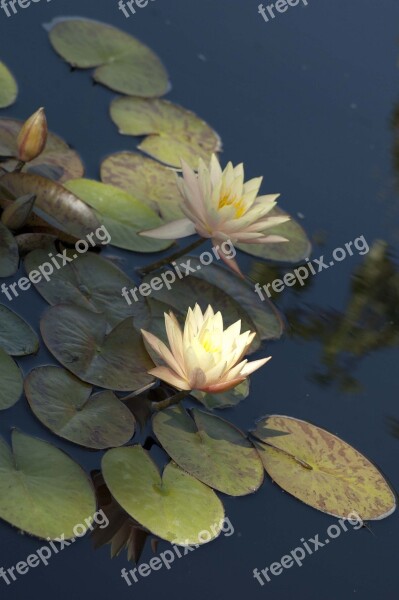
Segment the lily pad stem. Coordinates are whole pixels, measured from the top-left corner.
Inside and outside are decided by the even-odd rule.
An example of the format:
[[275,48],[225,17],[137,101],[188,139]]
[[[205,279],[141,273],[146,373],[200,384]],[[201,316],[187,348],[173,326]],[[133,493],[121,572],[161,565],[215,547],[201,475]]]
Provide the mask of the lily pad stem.
[[191,394],[191,390],[183,390],[178,392],[172,396],[162,401],[156,402],[151,402],[151,409],[156,412],[167,408],[173,405],[177,404]]
[[206,241],[205,238],[200,238],[188,246],[167,257],[138,270],[138,271],[142,277],[153,271],[157,270],[166,265],[170,264],[174,261],[190,252],[195,249],[201,245]]

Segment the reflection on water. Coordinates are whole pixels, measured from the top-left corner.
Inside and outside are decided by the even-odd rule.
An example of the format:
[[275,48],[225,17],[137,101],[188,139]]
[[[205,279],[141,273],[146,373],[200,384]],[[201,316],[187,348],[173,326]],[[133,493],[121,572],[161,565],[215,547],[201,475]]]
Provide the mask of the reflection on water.
[[[313,342],[317,341],[321,343],[322,349],[319,368],[311,375],[311,379],[323,387],[336,383],[343,392],[355,392],[361,390],[361,385],[354,375],[357,366],[361,360],[372,352],[399,345],[399,276],[398,267],[386,242],[377,240],[371,247],[362,264],[354,270],[351,280],[349,301],[344,312],[308,305],[296,306],[284,311],[289,324],[288,331],[289,335]],[[264,284],[280,276],[277,270],[257,264],[250,277]],[[293,289],[297,292],[305,291],[314,282],[311,278],[302,286],[298,285]]]

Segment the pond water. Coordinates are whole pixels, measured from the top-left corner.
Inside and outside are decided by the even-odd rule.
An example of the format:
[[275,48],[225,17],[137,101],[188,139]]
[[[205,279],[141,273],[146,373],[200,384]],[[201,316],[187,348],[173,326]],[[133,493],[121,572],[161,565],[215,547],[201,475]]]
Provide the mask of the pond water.
[[[121,137],[106,113],[113,93],[93,84],[84,71],[69,73],[69,68],[51,49],[43,24],[60,15],[80,15],[113,24],[139,37],[159,54],[169,70],[174,87],[168,98],[196,112],[215,128],[223,138],[224,159],[245,163],[248,178],[264,174],[264,190],[281,192],[280,205],[299,220],[314,243],[313,256],[329,262],[335,249],[361,237],[357,250],[300,285],[273,295],[287,319],[287,335],[266,347],[274,359],[253,377],[250,398],[223,415],[247,431],[262,414],[292,415],[326,428],[353,445],[377,464],[395,487],[399,486],[399,424],[399,383],[395,378],[398,356],[399,328],[397,260],[399,237],[399,174],[398,117],[395,132],[394,115],[399,115],[399,6],[396,0],[308,1],[279,14],[267,23],[252,0],[185,1],[157,0],[126,18],[115,0],[100,3],[93,0],[43,0],[10,16],[0,13],[0,55],[20,81],[20,99],[6,114],[20,118],[45,105],[50,128],[66,139],[84,157],[88,177],[97,178],[100,160],[109,153],[136,147],[133,138]],[[399,533],[398,515],[358,530],[351,528],[295,565],[261,585],[253,575],[254,569],[263,570],[310,538],[325,540],[327,528],[336,520],[297,501],[267,479],[259,492],[251,497],[223,499],[234,532],[183,557],[128,586],[120,572],[131,567],[123,553],[111,562],[108,547],[93,552],[90,539],[81,540],[52,558],[48,565],[31,569],[9,587],[0,579],[1,598],[94,598],[98,600],[137,598],[147,600],[161,594],[181,600],[241,598],[284,600],[299,597],[309,600],[392,599],[398,598],[397,537]],[[39,540],[18,534],[4,522],[0,522],[1,550],[0,566],[7,568],[23,560],[40,546]],[[22,401],[1,415],[0,432],[8,440],[12,426],[42,438],[52,439]],[[46,303],[33,290],[12,302],[12,308],[36,325]],[[283,270],[271,271],[242,253],[239,263],[255,282],[269,283]],[[98,467],[98,456],[58,438],[56,443],[89,470]],[[150,258],[110,248],[106,254],[122,257],[128,275]],[[20,362],[25,373],[39,360],[29,356]],[[54,361],[43,345],[39,354],[40,364]],[[147,563],[153,554],[148,543],[141,559]],[[374,252],[365,254],[365,242]],[[159,552],[169,547],[160,543]]]

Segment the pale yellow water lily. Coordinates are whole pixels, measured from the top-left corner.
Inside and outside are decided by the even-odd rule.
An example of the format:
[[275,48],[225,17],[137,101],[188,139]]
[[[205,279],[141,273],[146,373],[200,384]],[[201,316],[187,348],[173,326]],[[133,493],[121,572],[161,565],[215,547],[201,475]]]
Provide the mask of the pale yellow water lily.
[[223,392],[233,388],[243,381],[252,373],[264,365],[271,357],[249,362],[243,358],[248,350],[256,334],[249,331],[241,333],[241,320],[236,322],[225,330],[221,312],[214,313],[213,307],[209,306],[204,314],[197,303],[193,309],[189,308],[183,332],[173,312],[165,315],[165,324],[169,347],[154,335],[142,329],[142,334],[147,342],[163,361],[164,365],[153,368],[149,373],[180,390],[198,390],[211,393]]
[[[197,233],[204,238],[211,238],[215,247],[222,242],[229,241],[233,244],[259,244],[289,241],[282,236],[264,234],[266,230],[289,220],[289,216],[273,216],[269,214],[276,205],[277,195],[257,196],[263,179],[261,176],[244,183],[244,169],[243,164],[234,167],[230,161],[223,172],[217,157],[213,154],[209,167],[200,159],[197,174],[182,160],[183,178],[178,177],[178,184],[182,197],[181,208],[186,218],[173,221],[155,229],[141,232],[144,236],[161,239],[177,239]],[[221,247],[219,251],[222,260],[240,274],[237,264]]]

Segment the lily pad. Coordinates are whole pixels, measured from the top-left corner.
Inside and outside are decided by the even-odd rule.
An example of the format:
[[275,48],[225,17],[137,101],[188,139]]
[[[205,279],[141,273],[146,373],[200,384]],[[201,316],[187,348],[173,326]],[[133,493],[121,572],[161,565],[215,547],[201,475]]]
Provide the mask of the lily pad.
[[90,207],[60,184],[40,176],[23,173],[11,173],[2,177],[0,183],[0,190],[4,189],[15,197],[19,197],[31,193],[36,195],[36,200],[33,211],[52,225],[69,234],[81,239],[92,233],[99,228],[100,224],[94,212]]
[[[275,482],[286,491],[312,507],[337,517],[347,518],[350,513],[356,512],[363,521],[383,519],[393,513],[396,508],[396,498],[389,484],[375,466],[354,448],[333,434],[312,424],[291,417],[272,415],[261,421],[258,426],[254,436],[262,442],[255,442],[266,471]],[[290,434],[285,436],[269,437],[264,431],[264,427]]]
[[[63,303],[74,304],[95,312],[102,313],[109,324],[114,325],[131,316],[140,314],[143,309],[142,304],[131,300],[130,306],[122,296],[122,288],[130,289],[135,287],[134,282],[122,271],[111,262],[93,253],[87,253],[79,256],[59,270],[55,269],[49,281],[42,279],[34,284],[37,290],[49,304],[54,305]],[[58,257],[55,248],[51,246],[44,250],[35,250],[26,257],[24,263],[28,275],[37,270],[43,264],[49,261],[49,250],[61,265],[64,259]],[[65,255],[69,259],[76,255],[73,250],[67,250]]]
[[[52,133],[48,132],[46,145],[44,150],[39,156],[24,167],[25,172],[44,176],[57,181],[62,182],[72,178],[78,178],[83,176],[84,172],[84,166],[78,154],[68,146],[68,145],[63,139]],[[17,138],[24,122],[19,120],[6,118],[0,118],[0,156],[7,157],[16,157],[18,153],[17,146]],[[10,171],[14,169],[17,163],[17,159],[12,159],[2,163],[3,167]]]
[[[261,244],[237,244],[237,248],[251,255],[275,262],[288,263],[298,263],[309,257],[312,249],[311,244],[304,230],[296,221],[291,218],[291,220],[266,230],[264,235],[278,235],[288,239],[288,242],[269,243]],[[276,206],[269,215],[275,217],[285,216],[288,214]]]
[[17,98],[18,92],[18,88],[17,83],[14,77],[4,63],[0,61],[0,108],[5,108],[13,104]]
[[35,197],[32,193],[17,199],[5,208],[1,216],[1,222],[10,229],[20,229],[26,224],[32,212],[35,200]]
[[155,415],[153,419],[153,430],[164,449],[179,466],[193,476],[209,486],[219,491],[232,496],[242,496],[255,492],[263,482],[263,465],[256,450],[242,432],[226,421],[220,418],[196,409],[188,412],[180,405],[165,410]]
[[34,233],[26,233],[22,234],[18,234],[15,239],[18,245],[19,253],[21,257],[23,257],[33,251],[46,248],[52,245],[57,239],[55,235],[48,234]]
[[41,331],[45,344],[58,361],[70,371],[84,381],[107,389],[123,391],[134,391],[144,386],[155,379],[146,372],[154,366],[144,347],[141,336],[134,327],[132,318],[128,318],[117,325],[110,333],[104,317],[81,307],[61,304],[50,308],[46,311],[41,321]]
[[128,442],[133,437],[135,426],[135,420],[129,409],[110,391],[106,391],[91,395],[92,387],[82,382],[66,370],[53,366],[43,366],[32,370],[25,380],[25,392],[31,408],[36,417],[47,427],[56,434],[74,443],[93,449],[102,449],[120,446]]
[[9,354],[13,356],[23,356],[36,353],[39,349],[39,341],[36,334],[29,324],[13,311],[4,305],[0,305],[0,348],[2,348]]
[[112,239],[110,243],[114,246],[133,251],[142,252],[154,252],[163,250],[171,245],[170,241],[152,239],[139,236],[137,232],[147,229],[160,226],[163,222],[152,209],[131,195],[119,188],[96,181],[85,179],[80,179],[67,182],[64,186],[95,210],[99,219],[105,226],[109,232]]
[[96,511],[96,500],[92,486],[82,468],[60,450],[47,443],[14,430],[12,434],[12,451],[4,440],[0,438],[0,517],[12,525],[35,536],[45,539],[55,539],[64,535],[66,540],[75,537],[74,527],[81,524],[87,528],[86,519],[90,519]]
[[196,271],[194,276],[216,286],[234,298],[250,316],[255,324],[262,340],[276,339],[280,338],[283,332],[283,321],[277,310],[270,301],[261,302],[252,285],[245,280],[238,278],[232,271],[215,264],[211,264],[204,267],[198,257],[190,255],[191,265]]
[[169,89],[168,73],[155,53],[137,39],[118,29],[102,23],[86,19],[69,19],[56,23],[50,31],[50,40],[57,53],[74,67],[85,69],[97,67],[93,75],[96,81],[118,92],[125,94],[146,97],[156,97],[164,95]]
[[221,141],[217,133],[205,122],[190,111],[168,101],[159,99],[151,100],[129,97],[115,99],[111,105],[111,118],[118,127],[121,134],[136,136],[148,136],[139,146],[140,150],[162,162],[180,169],[182,159],[195,169],[198,167],[198,159],[203,158],[206,162],[210,161],[211,155],[222,150]]
[[113,185],[124,190],[155,210],[167,221],[185,217],[180,207],[182,199],[176,183],[176,175],[175,171],[149,158],[133,152],[122,152],[111,155],[104,160],[101,166],[101,178],[104,183]]
[[0,392],[0,410],[6,409],[14,405],[19,399],[23,390],[23,377],[19,368],[6,352],[0,348],[0,379],[1,383]]
[[192,395],[208,409],[221,409],[234,407],[249,396],[250,383],[250,379],[246,379],[234,388],[225,392],[214,394],[198,391],[191,392]]
[[19,255],[17,242],[12,234],[6,226],[0,223],[0,277],[8,277],[14,275],[18,269],[19,261]]
[[205,543],[217,537],[220,533],[224,517],[223,506],[213,490],[182,470],[172,462],[167,465],[162,476],[147,452],[140,445],[135,447],[111,449],[104,455],[102,462],[102,469],[105,481],[110,491],[116,500],[129,515],[154,534],[166,540],[182,546]]

